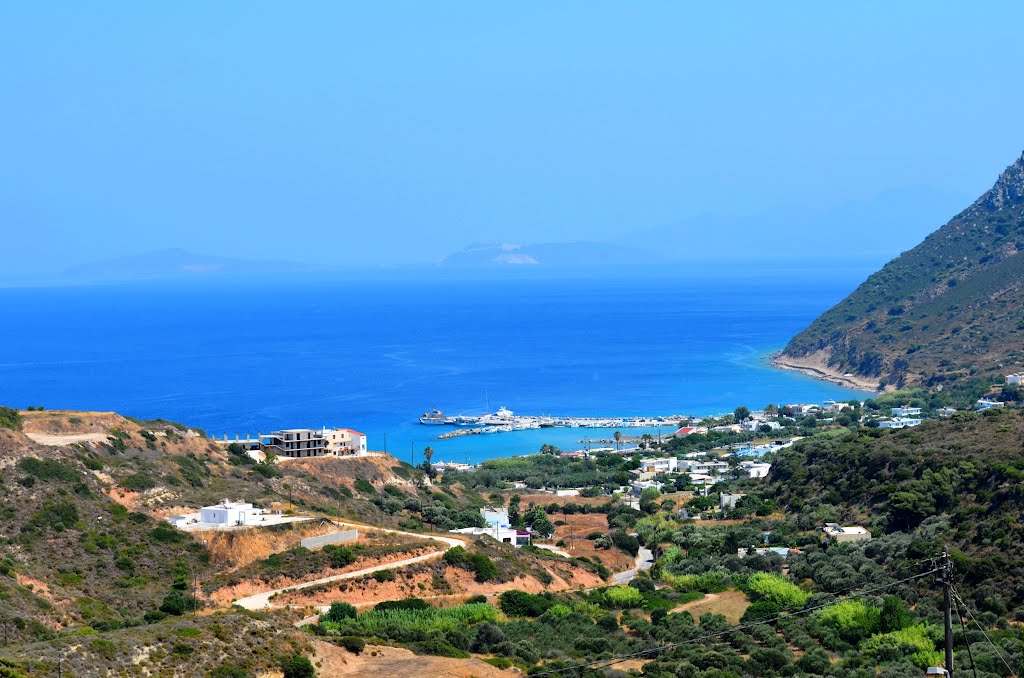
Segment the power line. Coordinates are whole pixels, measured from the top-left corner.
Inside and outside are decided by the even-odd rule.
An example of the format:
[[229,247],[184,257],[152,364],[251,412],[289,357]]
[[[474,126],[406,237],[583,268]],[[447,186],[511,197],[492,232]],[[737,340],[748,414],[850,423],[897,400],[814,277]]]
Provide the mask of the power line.
[[[975,660],[974,660],[970,642],[967,636],[967,629],[963,614],[960,614],[959,607],[958,605],[958,616],[963,633],[964,643],[966,645],[973,672],[975,678],[977,678],[977,668]],[[966,607],[958,595],[954,595],[957,601],[962,604],[966,612]]]
[[953,594],[966,611],[968,615],[982,633],[1001,661],[1010,673],[1011,676],[1016,674],[1004,657],[999,647],[994,644],[987,631],[974,616],[970,609],[963,600],[958,591],[952,586]]
[[834,605],[845,600],[855,599],[939,572],[941,568],[935,568],[926,572],[915,575],[884,585],[865,590],[856,594],[852,594],[841,599],[814,606],[768,619],[736,625],[727,629],[683,641],[668,644],[632,653],[532,674],[535,677],[553,675],[586,668],[604,668],[626,660],[664,651],[733,633],[762,625],[771,624],[780,620],[803,615]]

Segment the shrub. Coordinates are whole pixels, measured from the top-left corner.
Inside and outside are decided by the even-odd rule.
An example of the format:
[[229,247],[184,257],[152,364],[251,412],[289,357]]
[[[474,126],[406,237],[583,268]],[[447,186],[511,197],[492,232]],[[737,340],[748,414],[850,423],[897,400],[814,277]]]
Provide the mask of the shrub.
[[96,638],[91,641],[91,649],[101,656],[107,659],[111,659],[117,654],[117,646],[112,641],[102,638]]
[[378,570],[373,573],[373,576],[376,581],[381,582],[394,581],[396,578],[394,571],[389,569],[381,569],[383,570]]
[[443,557],[446,563],[457,566],[465,563],[466,559],[466,550],[461,546],[457,546],[447,550]]
[[809,594],[779,575],[768,573],[756,573],[747,580],[746,590],[759,598],[765,599],[776,603],[783,607],[802,607],[806,602]]
[[15,430],[20,430],[22,423],[22,419],[18,411],[10,407],[0,406],[0,427]]
[[185,537],[182,533],[176,530],[167,523],[162,523],[149,532],[150,538],[154,541],[166,543],[181,542]]
[[138,472],[121,480],[121,486],[131,491],[143,491],[151,489],[157,485],[156,481],[146,473],[142,472]]
[[252,671],[234,664],[226,663],[218,666],[211,670],[207,675],[208,678],[253,678],[254,675]]
[[890,661],[908,656],[916,663],[922,665],[931,659],[936,647],[936,640],[941,632],[938,627],[923,624],[908,627],[897,631],[872,636],[861,644],[861,650],[867,654],[875,656],[879,661]]
[[365,641],[361,638],[357,636],[344,636],[339,639],[339,644],[348,651],[354,654],[361,654],[365,647]]
[[637,589],[626,586],[616,586],[605,589],[596,595],[598,602],[606,607],[620,608],[625,609],[642,607],[644,603],[644,597]]
[[487,603],[487,597],[484,595],[478,594],[469,598],[466,602],[468,604],[472,604]]
[[363,478],[358,478],[354,481],[353,485],[355,489],[364,494],[371,495],[377,494],[377,492],[373,485]]
[[309,659],[299,654],[294,654],[281,660],[281,667],[283,674],[283,678],[315,678],[315,670]]
[[362,613],[355,619],[346,620],[340,623],[325,621],[320,623],[326,632],[341,635],[371,635],[385,633],[389,630],[396,629],[407,631],[428,633],[435,631],[446,632],[487,621],[493,621],[498,617],[495,609],[487,604],[468,604],[447,608],[403,609],[372,610]]
[[385,610],[424,610],[433,607],[423,599],[413,597],[399,600],[383,601],[375,605],[373,609],[382,611]]
[[56,480],[70,482],[78,479],[78,474],[74,468],[54,459],[47,459],[43,460],[31,457],[25,457],[18,461],[17,468],[24,472],[41,480]]
[[348,619],[354,619],[357,615],[357,610],[353,605],[343,602],[333,602],[327,612],[322,619],[334,622],[339,622]]
[[159,610],[168,615],[179,616],[188,611],[193,611],[199,607],[199,601],[195,598],[179,590],[174,590],[164,598]]
[[327,554],[330,562],[331,566],[337,568],[344,567],[352,563],[356,560],[356,555],[352,548],[348,547],[342,547],[335,545],[328,545],[323,548],[323,552]]
[[510,617],[538,617],[550,608],[553,604],[551,600],[544,596],[531,594],[517,590],[512,590],[502,593],[499,597],[499,604],[502,611]]
[[778,615],[781,609],[777,603],[766,600],[760,600],[750,605],[744,612],[741,618],[742,623],[756,622],[774,618]]
[[497,577],[499,573],[492,560],[485,554],[478,553],[468,554],[466,561],[466,568],[475,574],[475,581],[482,583],[488,581]]
[[630,555],[637,556],[639,552],[640,544],[636,537],[630,536],[623,529],[619,529],[612,532],[610,535],[611,540],[614,545]]

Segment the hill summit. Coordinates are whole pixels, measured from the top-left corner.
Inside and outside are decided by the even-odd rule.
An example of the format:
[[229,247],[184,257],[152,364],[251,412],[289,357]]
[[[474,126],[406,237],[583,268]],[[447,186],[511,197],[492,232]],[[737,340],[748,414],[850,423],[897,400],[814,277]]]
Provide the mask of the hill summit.
[[819,317],[790,341],[777,360],[780,365],[815,372],[820,376],[846,377],[884,387],[917,384],[928,386],[1000,376],[1024,363],[1024,257],[1018,256],[1024,249],[1024,154],[1002,173],[992,188],[914,248],[900,255],[864,281],[854,292]]

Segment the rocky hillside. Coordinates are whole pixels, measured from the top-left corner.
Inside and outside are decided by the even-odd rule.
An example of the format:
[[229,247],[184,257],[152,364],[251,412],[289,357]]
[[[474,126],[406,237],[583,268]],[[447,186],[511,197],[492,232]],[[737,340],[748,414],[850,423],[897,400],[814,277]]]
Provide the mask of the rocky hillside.
[[1016,370],[1024,361],[1024,257],[1018,256],[1024,248],[1024,155],[1006,169],[989,191],[910,251],[893,260],[789,342],[779,361],[820,374],[840,376],[846,374],[884,386],[918,384],[933,386],[975,378],[995,377]]

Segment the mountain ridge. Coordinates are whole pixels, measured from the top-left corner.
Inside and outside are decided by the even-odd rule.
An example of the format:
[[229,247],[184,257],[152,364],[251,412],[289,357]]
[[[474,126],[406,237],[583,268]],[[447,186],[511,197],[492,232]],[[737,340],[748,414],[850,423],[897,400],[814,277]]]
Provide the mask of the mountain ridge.
[[798,369],[812,364],[833,373],[878,380],[880,387],[919,384],[931,386],[973,378],[992,378],[1024,360],[1024,259],[1017,256],[1024,248],[1024,154],[1003,171],[988,191],[913,248],[901,254],[865,280],[857,289],[790,340],[778,360]]

